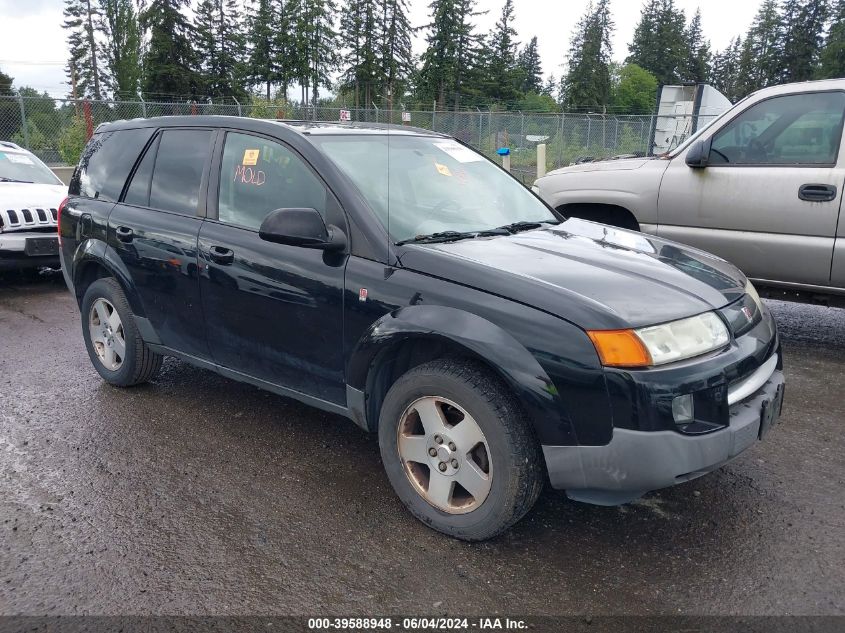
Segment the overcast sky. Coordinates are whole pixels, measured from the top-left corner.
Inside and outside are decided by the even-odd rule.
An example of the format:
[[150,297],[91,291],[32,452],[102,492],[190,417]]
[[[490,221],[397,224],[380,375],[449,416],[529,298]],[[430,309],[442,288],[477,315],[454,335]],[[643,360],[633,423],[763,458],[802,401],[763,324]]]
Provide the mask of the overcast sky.
[[[0,0],[0,68],[15,78],[15,86],[28,85],[57,97],[65,96],[68,92],[63,70],[67,57],[66,35],[61,27],[63,0]],[[525,42],[537,35],[545,74],[560,77],[572,29],[588,4],[588,0],[515,0],[516,28],[520,42]],[[758,7],[760,0],[676,0],[677,5],[686,11],[688,19],[700,5],[704,32],[715,49],[723,49],[736,34],[744,34]],[[643,3],[636,0],[612,0],[611,5],[616,28],[613,43],[615,60],[623,60]],[[487,32],[499,17],[504,0],[478,0],[478,10],[489,12],[476,20],[479,30]],[[425,24],[429,18],[429,0],[409,0],[411,23],[416,26]],[[420,35],[415,43],[415,52],[420,53],[425,45]],[[339,0],[338,4],[342,10],[343,2]]]

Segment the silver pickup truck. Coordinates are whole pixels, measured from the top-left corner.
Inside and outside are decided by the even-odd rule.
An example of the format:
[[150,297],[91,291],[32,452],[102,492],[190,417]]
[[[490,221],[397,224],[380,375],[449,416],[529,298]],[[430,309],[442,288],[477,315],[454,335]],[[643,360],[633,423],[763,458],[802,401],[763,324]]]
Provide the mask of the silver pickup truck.
[[842,135],[845,112],[845,80],[828,80],[769,87],[745,98],[674,150],[660,156],[602,161],[564,167],[537,180],[533,189],[549,204],[567,215],[654,234],[691,245],[716,254],[738,265],[766,296],[845,305],[845,216],[840,222],[840,210],[845,182],[845,152]]

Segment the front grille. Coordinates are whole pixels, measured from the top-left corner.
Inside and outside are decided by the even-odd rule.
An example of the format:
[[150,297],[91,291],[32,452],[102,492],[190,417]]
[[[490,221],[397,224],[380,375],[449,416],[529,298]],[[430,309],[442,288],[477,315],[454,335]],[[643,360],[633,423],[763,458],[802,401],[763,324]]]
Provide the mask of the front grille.
[[21,230],[44,232],[55,230],[57,222],[57,210],[46,206],[42,207],[36,207],[32,207],[23,209],[4,209],[0,208],[0,226],[3,226],[4,231]]

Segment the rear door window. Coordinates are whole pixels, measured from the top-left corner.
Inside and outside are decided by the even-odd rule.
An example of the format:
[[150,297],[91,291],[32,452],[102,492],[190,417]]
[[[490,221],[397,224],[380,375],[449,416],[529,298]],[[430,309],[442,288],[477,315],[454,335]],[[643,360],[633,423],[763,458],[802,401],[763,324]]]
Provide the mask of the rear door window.
[[117,202],[131,170],[143,148],[147,143],[155,130],[150,128],[141,128],[95,134],[86,146],[69,187],[70,194],[112,202]]
[[213,131],[198,129],[177,129],[162,131],[154,166],[150,189],[149,206],[161,210],[192,216],[197,214],[200,190],[204,170],[212,152]]

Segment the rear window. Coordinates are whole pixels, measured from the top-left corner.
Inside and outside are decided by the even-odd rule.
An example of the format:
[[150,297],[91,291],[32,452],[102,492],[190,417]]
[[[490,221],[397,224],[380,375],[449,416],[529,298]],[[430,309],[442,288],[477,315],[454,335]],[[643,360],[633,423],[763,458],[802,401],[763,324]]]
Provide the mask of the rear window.
[[140,153],[154,132],[154,129],[142,129],[122,130],[95,134],[86,146],[70,184],[69,194],[113,202],[118,200],[127,178]]

